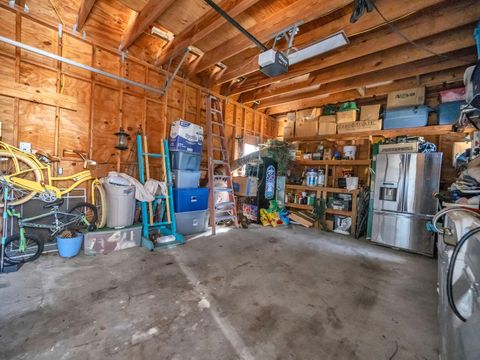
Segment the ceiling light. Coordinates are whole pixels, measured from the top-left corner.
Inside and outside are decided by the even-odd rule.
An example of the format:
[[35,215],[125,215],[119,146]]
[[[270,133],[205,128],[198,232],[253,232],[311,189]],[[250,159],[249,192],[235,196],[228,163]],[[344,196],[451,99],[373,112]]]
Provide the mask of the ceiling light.
[[364,87],[367,88],[367,89],[381,86],[388,85],[394,82],[392,81],[394,80],[389,80],[391,81],[386,81],[373,84],[367,85]]
[[174,34],[170,32],[163,30],[157,27],[152,27],[151,32],[151,34],[159,37],[164,40],[168,42],[172,41],[174,37]]
[[289,65],[293,65],[300,62],[316,56],[346,45],[350,43],[344,31],[340,31],[312,45],[295,52],[288,54]]

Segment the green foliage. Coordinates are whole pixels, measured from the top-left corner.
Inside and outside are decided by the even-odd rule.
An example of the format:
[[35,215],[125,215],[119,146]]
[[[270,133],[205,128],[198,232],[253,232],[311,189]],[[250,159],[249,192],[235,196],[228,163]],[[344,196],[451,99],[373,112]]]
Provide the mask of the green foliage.
[[267,156],[271,158],[277,162],[277,176],[287,176],[287,171],[290,165],[291,161],[290,154],[290,150],[292,150],[292,145],[285,141],[276,140],[271,138],[266,144]]

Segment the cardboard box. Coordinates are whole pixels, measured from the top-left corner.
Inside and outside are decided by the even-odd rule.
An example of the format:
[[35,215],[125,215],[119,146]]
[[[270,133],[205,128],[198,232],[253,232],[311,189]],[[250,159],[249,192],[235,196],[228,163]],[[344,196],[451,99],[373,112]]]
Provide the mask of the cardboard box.
[[319,123],[336,123],[337,120],[336,115],[328,115],[324,116],[319,116]]
[[362,121],[371,120],[375,120],[379,119],[381,106],[382,105],[379,104],[375,105],[361,106],[360,119],[358,120]]
[[337,112],[336,115],[336,120],[337,124],[354,122],[355,121],[357,120],[357,111],[355,110],[346,110],[348,111]]
[[169,141],[169,146],[171,151],[183,151],[202,154],[203,136],[203,128],[200,126],[181,119],[179,119],[171,124],[170,136]]
[[241,176],[237,177],[233,177],[233,186],[234,192],[236,195],[243,196],[255,196],[257,195],[258,183],[258,178],[254,177],[250,177]]
[[337,124],[337,132],[340,134],[345,133],[349,133],[362,132],[376,130],[381,130],[382,126],[382,120],[378,120],[358,121],[347,123]]
[[309,109],[306,109],[298,111],[297,111],[296,115],[296,119],[311,119],[316,118],[321,115],[321,108],[313,108]]
[[413,106],[422,105],[425,103],[425,87],[418,87],[416,88],[408,89],[389,93],[387,99],[387,108],[392,108]]
[[318,126],[318,135],[329,135],[336,134],[337,130],[337,125],[336,123],[332,123],[329,122],[325,123],[319,123]]
[[289,118],[287,113],[287,116],[285,116],[277,117],[278,124],[278,128],[277,137],[286,139],[293,138],[294,136],[294,131],[295,121]]
[[298,137],[310,137],[315,136],[318,132],[318,118],[309,119],[303,118],[305,119],[297,119],[295,123],[295,136]]

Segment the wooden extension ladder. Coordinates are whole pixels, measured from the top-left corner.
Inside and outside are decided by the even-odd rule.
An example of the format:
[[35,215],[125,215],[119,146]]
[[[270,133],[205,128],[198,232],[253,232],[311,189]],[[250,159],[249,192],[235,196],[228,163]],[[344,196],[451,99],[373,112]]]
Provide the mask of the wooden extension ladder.
[[[208,161],[209,201],[210,221],[212,229],[212,235],[216,235],[216,225],[220,223],[225,223],[232,222],[238,229],[238,222],[236,204],[233,188],[233,184],[226,142],[222,108],[220,102],[215,96],[207,95],[206,102],[207,147]],[[223,166],[227,174],[215,174],[215,170],[218,165]],[[217,194],[228,194],[228,201],[217,201]],[[227,186],[215,186],[216,181],[223,181]]]

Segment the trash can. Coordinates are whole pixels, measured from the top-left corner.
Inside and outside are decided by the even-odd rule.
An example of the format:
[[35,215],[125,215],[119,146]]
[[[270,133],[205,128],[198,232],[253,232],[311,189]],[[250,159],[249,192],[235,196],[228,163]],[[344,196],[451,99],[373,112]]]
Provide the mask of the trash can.
[[104,180],[103,185],[106,191],[107,203],[107,227],[112,228],[119,228],[133,225],[134,220],[135,208],[135,186],[129,184],[128,180],[116,175],[109,174]]

